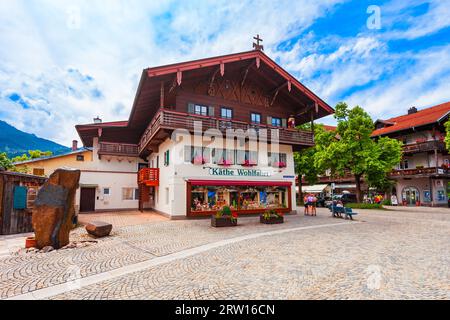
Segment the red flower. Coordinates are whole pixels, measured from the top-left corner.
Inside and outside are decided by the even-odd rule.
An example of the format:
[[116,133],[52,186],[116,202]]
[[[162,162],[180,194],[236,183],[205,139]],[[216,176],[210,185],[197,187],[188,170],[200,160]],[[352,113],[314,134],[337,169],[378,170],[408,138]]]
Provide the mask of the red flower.
[[233,212],[232,215],[232,217],[236,219],[237,217],[238,219],[238,214],[235,212]]

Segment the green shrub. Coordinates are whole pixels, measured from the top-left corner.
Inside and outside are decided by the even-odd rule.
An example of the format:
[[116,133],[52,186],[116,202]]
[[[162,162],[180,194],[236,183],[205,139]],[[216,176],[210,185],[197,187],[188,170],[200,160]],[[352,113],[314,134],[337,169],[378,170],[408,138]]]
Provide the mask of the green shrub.
[[392,204],[391,200],[390,199],[386,199],[382,201],[382,205],[384,205],[391,206]]
[[349,203],[344,206],[346,207],[354,209],[383,209],[383,208],[382,204],[378,204],[362,203]]

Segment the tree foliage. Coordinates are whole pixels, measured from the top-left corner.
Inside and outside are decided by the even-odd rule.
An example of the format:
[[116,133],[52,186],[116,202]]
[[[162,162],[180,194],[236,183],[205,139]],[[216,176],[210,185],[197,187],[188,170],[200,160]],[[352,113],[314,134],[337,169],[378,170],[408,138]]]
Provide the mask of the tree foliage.
[[444,140],[446,145],[446,149],[449,150],[450,150],[450,120],[445,123],[445,125],[446,135]]
[[53,154],[51,151],[31,150],[30,151],[29,149],[28,154],[24,154],[21,156],[14,157],[12,160],[12,162],[21,162],[25,161],[39,158],[43,157],[50,156]]
[[358,106],[350,109],[346,103],[341,102],[336,107],[335,118],[338,123],[336,132],[340,139],[322,140],[318,135],[316,142],[314,161],[316,168],[321,171],[330,169],[332,174],[343,176],[344,174],[349,173],[354,176],[356,185],[358,202],[361,202],[361,178],[365,177],[370,184],[377,185],[381,185],[387,182],[387,173],[401,160],[401,142],[388,138],[382,138],[377,141],[371,138],[371,134],[374,128],[374,124],[368,113]]
[[12,168],[13,166],[11,159],[10,160],[5,152],[4,153],[0,153],[0,167],[6,169],[4,170],[8,170]]

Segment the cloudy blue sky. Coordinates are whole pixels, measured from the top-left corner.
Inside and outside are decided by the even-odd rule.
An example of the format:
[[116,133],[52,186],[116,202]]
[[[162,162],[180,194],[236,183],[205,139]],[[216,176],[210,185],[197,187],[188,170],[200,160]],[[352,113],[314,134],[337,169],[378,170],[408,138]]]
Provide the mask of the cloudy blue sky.
[[[352,105],[361,105],[375,118],[383,118],[403,113],[412,105],[422,108],[450,100],[450,0],[409,1],[391,0],[316,0],[258,1],[254,0],[180,1],[105,1],[1,0],[0,5],[0,119],[7,121],[22,130],[68,145],[73,138],[78,138],[74,129],[74,124],[91,122],[92,118],[98,115],[106,121],[127,120],[142,69],[146,67],[242,51],[251,50],[252,36],[258,33],[264,38],[265,52],[331,105],[343,100]],[[372,4],[380,8],[380,25],[373,19],[373,11],[368,9]],[[333,124],[333,118],[327,118],[324,122]]]

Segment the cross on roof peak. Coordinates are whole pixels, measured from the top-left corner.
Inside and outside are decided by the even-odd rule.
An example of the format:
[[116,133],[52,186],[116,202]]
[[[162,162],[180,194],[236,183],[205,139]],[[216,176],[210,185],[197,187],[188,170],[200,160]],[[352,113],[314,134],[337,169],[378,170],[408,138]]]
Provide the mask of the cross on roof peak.
[[253,46],[253,48],[256,50],[262,50],[262,51],[264,50],[264,46],[259,43],[264,41],[263,40],[262,37],[261,39],[258,33],[257,36],[252,38],[257,41],[256,42],[256,44],[254,41]]

